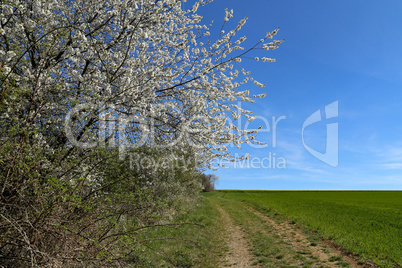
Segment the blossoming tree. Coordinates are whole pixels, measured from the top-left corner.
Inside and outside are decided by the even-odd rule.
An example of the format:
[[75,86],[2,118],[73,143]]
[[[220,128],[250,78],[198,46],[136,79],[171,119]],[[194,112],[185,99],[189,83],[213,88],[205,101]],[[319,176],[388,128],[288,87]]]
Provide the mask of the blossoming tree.
[[[267,51],[276,49],[282,41],[273,39],[277,30],[268,33],[252,47],[244,48],[245,36],[238,37],[238,33],[246,22],[246,18],[240,21],[236,27],[226,32],[222,30],[217,40],[210,40],[210,28],[200,22],[202,18],[196,10],[209,2],[201,0],[188,10],[183,9],[182,0],[92,0],[60,1],[8,0],[0,2],[0,117],[2,149],[0,162],[1,190],[3,239],[11,243],[4,247],[5,252],[15,259],[15,254],[34,263],[57,258],[72,259],[82,256],[89,258],[84,249],[71,252],[73,245],[59,246],[59,251],[52,251],[34,239],[36,227],[47,216],[54,235],[63,228],[88,244],[110,253],[106,258],[120,261],[130,252],[111,247],[114,237],[111,233],[121,233],[122,217],[115,217],[114,224],[97,225],[104,233],[90,241],[82,226],[98,217],[101,210],[82,206],[87,202],[97,202],[118,189],[111,186],[122,182],[122,178],[110,180],[112,159],[117,158],[116,146],[118,146],[120,161],[124,161],[124,153],[149,147],[147,154],[169,153],[175,157],[182,155],[195,159],[191,169],[206,165],[215,157],[231,158],[226,143],[256,142],[253,135],[257,130],[246,131],[229,122],[228,118],[236,120],[243,116],[253,121],[252,112],[241,108],[235,101],[252,102],[257,98],[265,97],[265,93],[251,94],[243,86],[250,81],[261,87],[265,86],[252,78],[241,66],[241,62],[253,50],[261,48]],[[164,184],[197,189],[197,184],[181,171],[182,180],[158,170],[158,179],[151,176],[152,171],[128,173],[122,169],[122,174],[133,177],[130,192],[153,188],[153,192]],[[92,216],[73,228],[70,222],[56,223],[64,214],[50,216],[55,211],[73,209],[91,211]],[[62,208],[62,200],[50,201],[53,194],[58,194],[73,205]],[[224,23],[233,17],[233,11],[225,10]],[[21,238],[14,248],[11,241],[13,235]],[[45,215],[39,211],[41,207],[53,212]],[[254,59],[269,62],[276,60],[264,57]],[[33,197],[42,195],[47,197],[39,201]],[[139,177],[146,177],[142,183],[137,182]],[[34,212],[26,213],[31,206]],[[22,221],[30,222],[26,227]]]

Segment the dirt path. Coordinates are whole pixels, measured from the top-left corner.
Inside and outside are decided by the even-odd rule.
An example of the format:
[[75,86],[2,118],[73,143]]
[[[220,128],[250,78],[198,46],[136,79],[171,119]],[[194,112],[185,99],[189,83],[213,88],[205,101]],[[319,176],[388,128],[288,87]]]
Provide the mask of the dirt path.
[[224,262],[221,266],[238,267],[249,267],[253,266],[252,261],[253,255],[249,252],[250,242],[245,238],[246,234],[242,231],[240,227],[234,224],[228,213],[221,207],[217,205],[217,208],[221,214],[222,221],[225,225],[229,250],[228,254],[226,254]]

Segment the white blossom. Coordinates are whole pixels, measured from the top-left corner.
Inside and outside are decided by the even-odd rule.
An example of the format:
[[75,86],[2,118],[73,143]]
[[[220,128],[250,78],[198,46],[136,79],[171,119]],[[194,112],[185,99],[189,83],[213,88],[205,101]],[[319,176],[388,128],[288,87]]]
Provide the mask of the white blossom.
[[[207,162],[217,155],[229,155],[225,143],[229,136],[231,141],[238,140],[246,133],[240,128],[232,128],[227,122],[229,114],[236,120],[246,115],[252,120],[251,111],[229,104],[238,101],[252,102],[266,94],[249,96],[249,91],[241,88],[252,79],[249,72],[241,67],[242,58],[247,59],[246,52],[240,45],[247,37],[243,36],[233,43],[234,37],[247,21],[247,16],[233,29],[222,29],[218,40],[210,40],[210,26],[201,24],[201,16],[195,14],[205,1],[196,2],[190,10],[184,10],[181,1],[167,0],[158,5],[153,0],[129,1],[76,0],[72,1],[36,1],[32,9],[27,1],[11,0],[2,4],[0,40],[8,39],[14,46],[0,46],[0,61],[5,64],[1,72],[19,83],[18,87],[33,96],[35,105],[23,104],[32,109],[32,121],[49,122],[63,130],[64,116],[79,104],[86,104],[93,112],[108,114],[112,109],[116,118],[139,116],[147,122],[153,122],[154,135],[166,133],[165,143],[172,143],[177,150],[184,150],[190,143],[194,148],[194,153]],[[282,41],[272,40],[271,44],[256,43],[266,50],[276,49]],[[29,11],[33,15],[25,21],[18,12]],[[254,57],[256,61],[273,62],[276,60],[266,57]],[[233,10],[225,10],[224,21],[233,17]],[[141,137],[142,133],[139,128],[129,130]],[[265,40],[277,34],[278,29],[266,35]],[[266,85],[253,81],[260,88]],[[84,126],[89,120],[84,118]],[[182,138],[174,140],[175,135]],[[192,121],[196,114],[198,119]],[[31,39],[26,38],[28,32]],[[192,133],[196,128],[200,131]]]

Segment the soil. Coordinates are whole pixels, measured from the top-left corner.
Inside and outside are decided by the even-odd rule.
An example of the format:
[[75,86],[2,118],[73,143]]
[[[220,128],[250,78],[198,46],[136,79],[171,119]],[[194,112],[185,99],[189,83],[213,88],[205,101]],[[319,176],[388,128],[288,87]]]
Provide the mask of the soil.
[[221,207],[217,207],[222,216],[222,221],[225,225],[225,227],[227,238],[227,242],[229,249],[221,266],[236,267],[249,267],[253,266],[252,263],[253,256],[249,250],[251,244],[246,238],[246,233],[242,231],[240,227],[234,224],[228,213]]

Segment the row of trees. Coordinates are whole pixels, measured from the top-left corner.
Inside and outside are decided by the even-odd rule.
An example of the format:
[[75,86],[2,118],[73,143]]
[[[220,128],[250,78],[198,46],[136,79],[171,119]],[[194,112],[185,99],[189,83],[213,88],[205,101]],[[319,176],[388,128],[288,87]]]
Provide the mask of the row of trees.
[[[87,265],[104,262],[126,264],[135,262],[139,246],[147,242],[137,240],[138,234],[142,229],[165,223],[182,209],[196,201],[199,191],[213,187],[214,178],[209,178],[209,187],[201,172],[214,157],[230,157],[225,144],[229,143],[254,142],[255,131],[242,131],[226,121],[229,115],[236,119],[244,115],[252,121],[251,112],[235,105],[236,100],[250,102],[266,94],[250,96],[248,90],[240,91],[239,87],[252,79],[239,63],[253,49],[273,50],[282,42],[272,39],[276,31],[270,33],[253,47],[245,50],[242,46],[245,37],[235,38],[245,20],[213,42],[209,38],[211,29],[200,23],[201,17],[196,12],[206,1],[197,1],[190,10],[184,10],[180,0],[86,0],[66,1],[2,0],[0,4],[0,253],[0,263],[7,266],[26,265],[38,266],[83,263]],[[226,10],[224,20],[228,21],[234,14]]]

